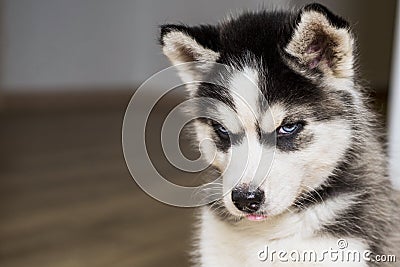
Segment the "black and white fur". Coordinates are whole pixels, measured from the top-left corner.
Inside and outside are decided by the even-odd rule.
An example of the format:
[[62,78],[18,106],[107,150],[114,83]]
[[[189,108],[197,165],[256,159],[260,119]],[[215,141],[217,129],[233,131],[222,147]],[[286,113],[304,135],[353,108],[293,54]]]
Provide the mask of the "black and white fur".
[[[179,67],[181,77],[186,82],[200,79],[210,74],[212,62],[228,65],[232,71],[222,82],[223,86],[212,86],[206,83],[188,86],[191,97],[211,97],[221,102],[221,107],[217,104],[211,108],[217,111],[218,121],[199,118],[193,123],[197,140],[212,139],[217,146],[217,153],[211,164],[223,175],[222,189],[230,190],[222,199],[202,208],[199,228],[196,264],[200,266],[269,266],[267,262],[259,262],[256,253],[267,245],[272,249],[289,251],[293,249],[322,251],[336,246],[339,238],[345,238],[353,250],[370,250],[375,254],[394,254],[400,256],[399,203],[388,179],[386,156],[380,141],[382,134],[375,117],[369,108],[359,81],[356,65],[354,37],[347,22],[319,4],[310,4],[297,11],[267,11],[247,12],[215,25],[186,26],[168,24],[161,27],[160,41],[164,53],[174,65],[193,61],[200,63],[199,69]],[[245,194],[259,190],[262,194],[256,210],[238,209],[232,198],[233,189]],[[272,163],[261,183],[254,186],[253,180],[264,159],[257,156],[276,147]],[[320,263],[315,266],[374,266],[378,263],[362,262]],[[249,160],[245,171],[234,169],[243,160]],[[245,173],[238,184],[233,184],[233,178],[237,172]],[[247,154],[240,157],[230,157],[243,151],[243,144],[247,144]],[[206,155],[212,148],[202,142],[201,152]],[[284,266],[314,266],[309,263],[291,263]],[[276,137],[273,146],[267,139],[272,133]],[[263,219],[258,221],[248,220],[249,216]],[[285,129],[296,128],[293,133],[288,134]],[[231,114],[224,109],[223,105],[231,107]],[[230,139],[220,135],[229,133]],[[278,261],[272,266],[280,266]],[[396,266],[395,262],[386,266]]]

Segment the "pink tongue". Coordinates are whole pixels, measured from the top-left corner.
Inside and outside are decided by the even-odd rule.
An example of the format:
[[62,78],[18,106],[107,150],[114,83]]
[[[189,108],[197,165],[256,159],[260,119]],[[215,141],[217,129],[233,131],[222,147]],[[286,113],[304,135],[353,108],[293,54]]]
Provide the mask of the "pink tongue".
[[247,217],[246,218],[251,221],[261,221],[267,218],[267,216],[262,215],[250,214],[245,216]]

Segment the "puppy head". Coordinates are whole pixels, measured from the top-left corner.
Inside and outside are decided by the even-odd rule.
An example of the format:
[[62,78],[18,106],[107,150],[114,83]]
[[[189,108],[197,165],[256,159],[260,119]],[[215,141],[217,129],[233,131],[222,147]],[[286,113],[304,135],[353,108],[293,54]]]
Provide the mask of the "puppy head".
[[[202,99],[191,111],[197,117],[194,123],[196,135],[204,155],[222,174],[224,197],[219,201],[225,213],[237,219],[259,220],[285,212],[302,196],[317,189],[326,182],[344,156],[351,143],[353,132],[353,107],[359,100],[359,93],[354,84],[354,41],[347,22],[319,4],[312,4],[304,7],[297,12],[265,11],[254,13],[245,13],[237,17],[214,26],[208,25],[190,27],[183,25],[165,25],[161,27],[160,41],[164,53],[177,68],[192,97]],[[192,81],[200,81],[195,86]],[[207,139],[213,142],[201,142]]]

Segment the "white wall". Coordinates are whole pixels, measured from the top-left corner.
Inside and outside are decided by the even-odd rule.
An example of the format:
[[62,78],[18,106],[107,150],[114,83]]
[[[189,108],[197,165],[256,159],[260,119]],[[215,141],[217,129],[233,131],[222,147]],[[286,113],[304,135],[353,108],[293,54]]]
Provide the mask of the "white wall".
[[[72,86],[115,85],[138,84],[155,72],[168,65],[161,55],[157,42],[157,24],[180,21],[191,24],[204,23],[212,23],[225,16],[228,11],[245,8],[254,9],[260,6],[260,2],[266,4],[274,2],[288,7],[287,0],[273,0],[267,1],[255,0],[127,0],[3,0],[1,30],[2,34],[0,86],[6,91],[25,90],[61,89]],[[371,47],[363,50],[368,74],[372,76],[372,84],[387,85],[390,54],[387,46],[392,42],[384,33],[390,30],[390,12],[377,6],[375,12],[383,17],[373,21],[379,28],[373,30],[368,23],[371,19],[360,16],[361,7],[369,6],[364,2],[376,2],[375,5],[384,6],[381,2],[357,0],[352,1],[342,0],[332,1],[320,0],[333,9],[359,23],[356,27],[361,33],[362,47]],[[291,1],[299,5],[308,1]],[[378,36],[371,39],[371,35]],[[373,43],[372,47],[368,43]]]
[[4,36],[2,49],[3,69],[1,85],[5,90],[32,90],[49,88],[54,89],[77,85],[89,85],[138,84],[156,71],[167,65],[166,60],[161,56],[157,41],[158,25],[168,21],[181,21],[187,23],[200,23],[215,22],[231,9],[256,8],[256,1],[224,1],[150,0],[133,1],[123,0],[110,1],[103,0],[3,0],[3,28]]

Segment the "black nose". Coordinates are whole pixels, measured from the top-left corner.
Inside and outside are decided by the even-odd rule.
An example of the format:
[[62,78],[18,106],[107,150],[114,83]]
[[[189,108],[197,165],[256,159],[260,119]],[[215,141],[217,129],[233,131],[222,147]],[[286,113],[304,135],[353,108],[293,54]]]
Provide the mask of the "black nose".
[[239,210],[245,212],[249,213],[253,213],[259,210],[264,200],[264,191],[263,191],[259,189],[253,190],[249,190],[247,187],[243,187],[239,186],[240,187],[235,187],[232,191],[231,197],[234,204]]

